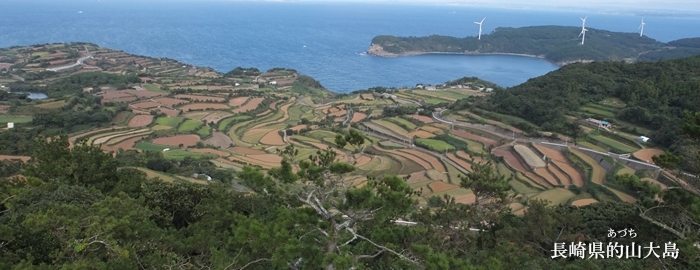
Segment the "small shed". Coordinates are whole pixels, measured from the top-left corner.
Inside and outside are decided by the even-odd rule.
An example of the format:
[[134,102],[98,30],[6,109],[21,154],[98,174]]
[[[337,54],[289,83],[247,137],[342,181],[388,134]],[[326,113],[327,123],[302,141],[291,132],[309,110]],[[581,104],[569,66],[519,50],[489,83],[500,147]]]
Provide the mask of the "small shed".
[[649,141],[650,139],[650,138],[643,136],[639,136],[637,139],[640,141],[645,142],[645,143]]
[[8,122],[7,124],[7,128],[10,129],[14,128],[14,123],[12,122]]

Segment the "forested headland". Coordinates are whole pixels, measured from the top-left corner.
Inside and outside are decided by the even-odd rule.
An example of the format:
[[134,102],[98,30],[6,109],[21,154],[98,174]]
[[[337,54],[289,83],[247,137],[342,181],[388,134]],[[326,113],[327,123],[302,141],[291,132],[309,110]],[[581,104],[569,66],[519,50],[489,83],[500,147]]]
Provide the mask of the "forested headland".
[[610,60],[619,61],[656,60],[686,57],[700,54],[700,49],[692,39],[673,41],[667,44],[636,33],[613,32],[601,29],[587,28],[585,44],[581,46],[581,39],[578,35],[581,31],[581,27],[555,26],[533,26],[520,28],[502,27],[496,28],[491,34],[482,34],[481,40],[471,36],[462,38],[457,37],[434,35],[422,37],[400,37],[385,35],[375,37],[372,41],[372,45],[368,53],[381,56],[405,55],[429,53],[487,54],[491,53],[518,54],[536,56],[561,65],[572,62],[581,61],[595,61]]

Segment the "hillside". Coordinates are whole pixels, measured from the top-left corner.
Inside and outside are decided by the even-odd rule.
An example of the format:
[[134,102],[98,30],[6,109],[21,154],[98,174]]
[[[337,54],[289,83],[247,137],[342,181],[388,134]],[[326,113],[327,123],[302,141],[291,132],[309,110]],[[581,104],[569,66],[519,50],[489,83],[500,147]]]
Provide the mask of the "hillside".
[[520,28],[500,27],[489,34],[482,34],[480,41],[475,37],[467,37],[463,38],[435,35],[423,37],[400,37],[384,35],[375,37],[367,53],[379,56],[394,56],[427,53],[489,54],[495,53],[510,54],[520,54],[540,57],[560,65],[578,61],[623,60],[631,61],[638,60],[654,60],[684,57],[700,54],[700,49],[696,47],[685,47],[695,42],[679,42],[669,45],[655,40],[645,36],[641,37],[635,33],[613,32],[589,27],[586,36],[585,45],[581,45],[580,27],[554,26],[534,26]]
[[[655,62],[640,62],[631,64],[619,62],[598,62],[586,64],[571,64],[543,76],[532,79],[520,85],[506,89],[496,89],[486,102],[478,106],[482,108],[523,118],[539,126],[543,130],[571,133],[565,116],[591,116],[616,123],[621,122],[629,124],[631,133],[636,126],[640,130],[649,130],[648,136],[657,144],[673,148],[681,148],[685,144],[678,135],[683,110],[700,111],[700,78],[699,74],[700,56],[695,57]],[[606,113],[600,112],[596,115],[586,114],[585,106],[591,104],[595,107],[604,106],[608,109]],[[615,102],[615,106],[608,106],[611,99]],[[599,110],[589,109],[594,112]]]

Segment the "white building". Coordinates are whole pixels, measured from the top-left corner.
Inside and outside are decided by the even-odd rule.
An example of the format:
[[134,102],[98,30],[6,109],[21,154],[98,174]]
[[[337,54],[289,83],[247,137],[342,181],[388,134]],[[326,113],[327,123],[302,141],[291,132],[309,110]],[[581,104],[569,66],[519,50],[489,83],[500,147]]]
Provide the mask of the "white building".
[[7,124],[7,128],[10,129],[14,128],[14,123],[12,122],[8,122]]
[[646,143],[647,142],[651,139],[650,138],[643,136],[639,136],[637,139],[641,141]]

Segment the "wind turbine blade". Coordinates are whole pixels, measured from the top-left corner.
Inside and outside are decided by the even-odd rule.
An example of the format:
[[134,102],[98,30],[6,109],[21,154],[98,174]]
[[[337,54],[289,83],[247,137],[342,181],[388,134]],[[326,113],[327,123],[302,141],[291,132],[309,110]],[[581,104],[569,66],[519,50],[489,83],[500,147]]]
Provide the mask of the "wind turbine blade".
[[486,17],[484,17],[481,21],[480,23],[484,23],[482,22],[484,21]]

